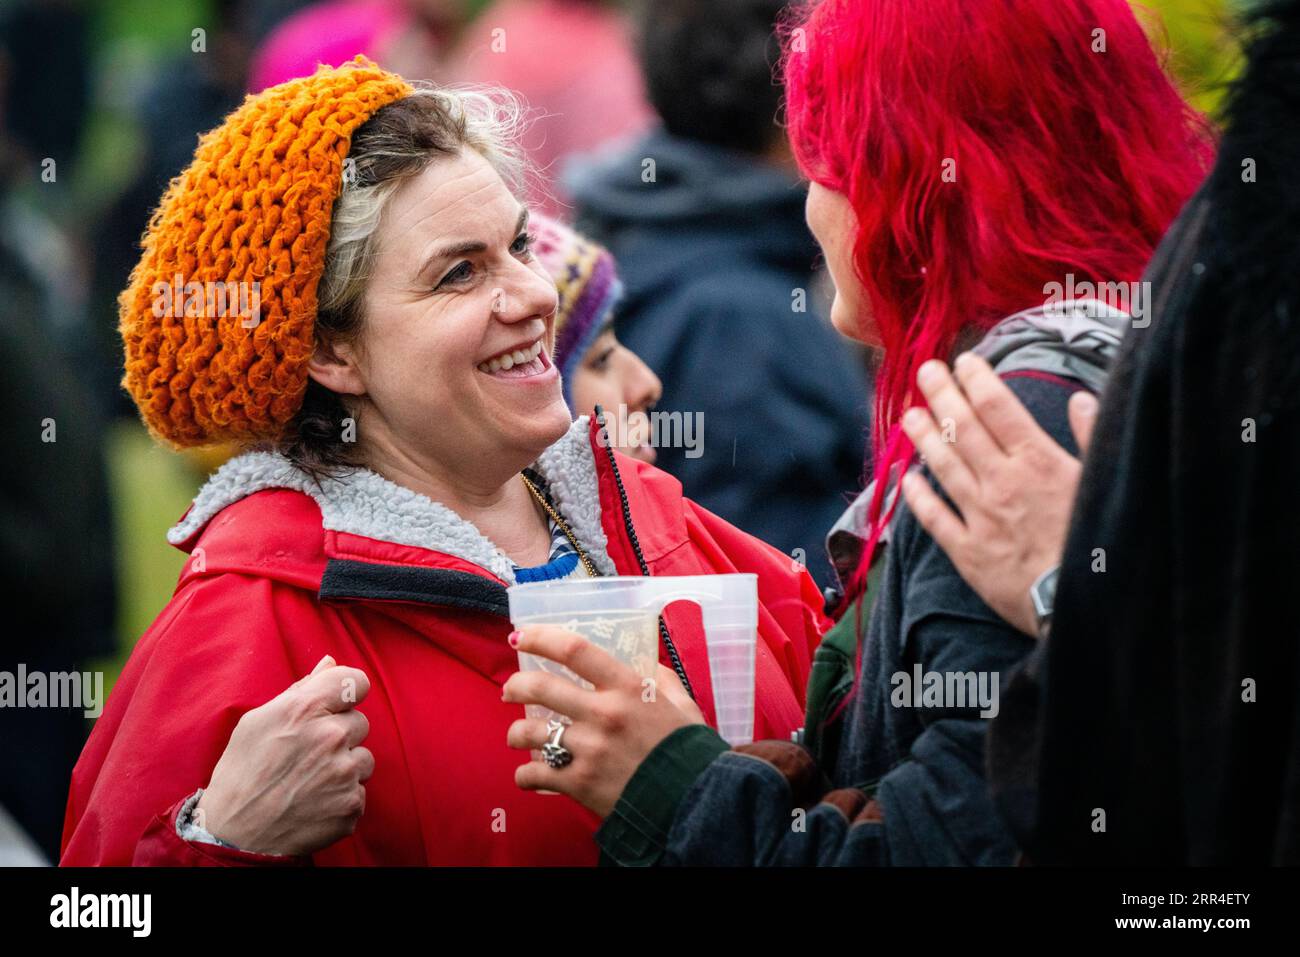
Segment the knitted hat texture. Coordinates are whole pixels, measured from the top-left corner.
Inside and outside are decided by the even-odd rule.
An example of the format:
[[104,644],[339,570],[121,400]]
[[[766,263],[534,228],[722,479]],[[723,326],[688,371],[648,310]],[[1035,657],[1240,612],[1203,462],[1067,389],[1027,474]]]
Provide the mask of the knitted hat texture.
[[530,216],[529,229],[533,237],[533,251],[557,285],[558,301],[555,323],[556,342],[554,360],[561,374],[565,400],[572,407],[571,383],[583,357],[612,313],[622,295],[622,285],[617,275],[614,258],[607,250],[556,220],[534,211]]
[[276,439],[300,408],[307,383],[307,365],[313,354],[317,287],[324,268],[333,205],[343,186],[345,161],[354,131],[380,108],[414,92],[405,81],[361,57],[338,68],[321,67],[314,75],[292,80],[250,96],[216,128],[201,137],[191,165],[169,184],[143,238],[143,254],[119,300],[120,330],[126,351],[124,384],[153,435],[176,447]]

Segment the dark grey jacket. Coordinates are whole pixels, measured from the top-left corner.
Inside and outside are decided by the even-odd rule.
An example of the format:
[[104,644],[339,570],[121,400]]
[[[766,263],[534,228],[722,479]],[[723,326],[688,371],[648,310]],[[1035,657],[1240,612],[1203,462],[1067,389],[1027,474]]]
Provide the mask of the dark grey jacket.
[[[985,734],[1006,678],[1035,643],[1002,620],[965,584],[949,560],[901,502],[893,520],[883,581],[870,616],[859,675],[830,779],[805,749],[792,742],[763,741],[732,750],[708,728],[697,726],[676,732],[645,760],[597,837],[608,860],[620,863],[706,864],[1003,865],[1013,863],[1017,849],[990,796],[984,772]],[[993,356],[1009,387],[1054,440],[1076,453],[1066,414],[1068,397],[1085,384],[1098,389],[1119,338],[1097,328],[1107,342],[1091,358],[1075,356],[1057,365],[1065,338],[1028,368],[1005,368],[1014,349],[996,349]],[[1053,324],[1009,318],[984,344],[1015,341],[1038,350],[1050,342]],[[917,698],[900,675],[914,682],[919,671],[923,688],[930,674],[967,692],[966,700]],[[970,674],[975,683],[956,681]]]

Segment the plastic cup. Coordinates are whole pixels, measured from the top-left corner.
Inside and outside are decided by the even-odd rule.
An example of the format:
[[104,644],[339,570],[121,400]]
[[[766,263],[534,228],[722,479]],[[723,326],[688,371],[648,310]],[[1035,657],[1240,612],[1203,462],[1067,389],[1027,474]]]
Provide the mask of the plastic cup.
[[[577,633],[631,667],[645,678],[654,679],[656,672],[658,636],[657,613],[640,610],[608,610],[599,612],[543,614],[511,619],[517,628],[526,624],[553,624]],[[538,670],[560,675],[590,690],[592,686],[569,669],[550,660],[521,651],[518,654],[521,672]],[[527,716],[549,720],[556,716],[554,712],[539,705],[526,705]]]
[[755,699],[755,662],[756,640],[755,629],[725,629],[718,633],[706,630],[706,637],[718,733],[732,746],[751,742],[753,738]]
[[[518,628],[530,624],[556,624],[582,635],[648,679],[654,680],[659,659],[658,618],[665,606],[679,600],[693,601],[701,607],[719,734],[732,745],[750,742],[753,734],[756,631],[757,625],[756,575],[750,574],[650,577],[619,576],[593,579],[570,579],[514,585],[508,589],[511,622]],[[553,662],[521,651],[519,657],[521,671],[540,670],[561,675],[584,687],[592,687],[568,669]],[[540,706],[525,706],[529,717],[568,719]]]

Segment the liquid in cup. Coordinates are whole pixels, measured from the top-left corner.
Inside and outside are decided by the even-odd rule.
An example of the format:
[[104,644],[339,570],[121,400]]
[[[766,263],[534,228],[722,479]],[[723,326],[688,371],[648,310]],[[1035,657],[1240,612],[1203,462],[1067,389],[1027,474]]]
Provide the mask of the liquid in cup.
[[[516,627],[526,624],[553,624],[579,634],[631,667],[647,682],[656,679],[658,659],[658,614],[640,610],[605,611],[549,613],[529,616],[527,620],[513,620]],[[550,660],[519,651],[520,671],[541,671],[560,675],[588,690],[593,686],[569,669]],[[558,717],[567,723],[567,719],[540,705],[529,704],[524,707],[528,717],[549,720]],[[534,752],[534,757],[540,759],[540,752]]]
[[[655,680],[659,657],[658,617],[666,605],[683,599],[700,605],[705,632],[718,732],[733,746],[751,741],[753,732],[756,633],[757,627],[757,577],[752,574],[655,577],[620,576],[594,579],[568,579],[511,586],[508,591],[511,619],[515,627],[531,624],[556,624],[583,636],[635,670],[647,683]],[[563,666],[521,651],[519,655],[521,671],[540,670],[560,675],[590,690],[591,685]],[[528,717],[568,720],[539,705],[527,705]],[[653,693],[653,685],[646,684],[647,693]]]

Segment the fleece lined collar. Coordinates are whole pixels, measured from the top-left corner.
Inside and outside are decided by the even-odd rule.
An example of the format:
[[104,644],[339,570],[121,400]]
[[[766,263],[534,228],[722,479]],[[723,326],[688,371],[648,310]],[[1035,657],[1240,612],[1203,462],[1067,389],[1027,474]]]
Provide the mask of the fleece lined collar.
[[[203,486],[189,511],[167,535],[169,543],[180,546],[194,538],[223,509],[257,492],[269,489],[291,489],[312,497],[320,509],[323,529],[449,554],[482,567],[508,583],[514,584],[514,563],[472,524],[445,506],[366,469],[359,469],[337,478],[324,478],[318,483],[277,452],[248,452],[225,463]],[[587,416],[577,419],[566,434],[541,455],[533,467],[544,479],[553,502],[602,575],[616,574],[602,526],[595,461],[589,433]]]

